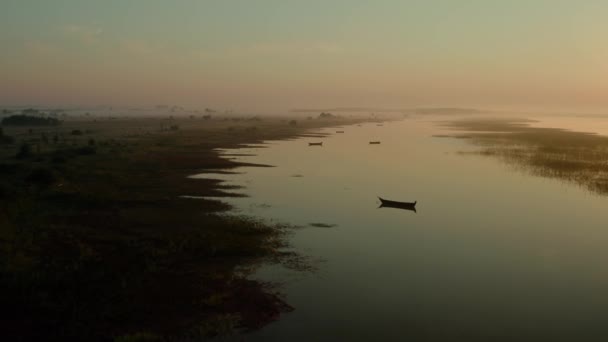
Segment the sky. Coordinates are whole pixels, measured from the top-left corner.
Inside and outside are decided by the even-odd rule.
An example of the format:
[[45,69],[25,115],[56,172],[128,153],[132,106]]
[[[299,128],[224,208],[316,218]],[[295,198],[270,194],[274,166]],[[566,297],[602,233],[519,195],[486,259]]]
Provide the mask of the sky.
[[355,107],[405,108],[415,106],[467,106],[501,108],[608,108],[608,1],[596,0],[419,0],[334,0],[173,0],[0,0],[0,105],[116,105],[143,106],[164,104],[243,111],[287,111],[294,108]]

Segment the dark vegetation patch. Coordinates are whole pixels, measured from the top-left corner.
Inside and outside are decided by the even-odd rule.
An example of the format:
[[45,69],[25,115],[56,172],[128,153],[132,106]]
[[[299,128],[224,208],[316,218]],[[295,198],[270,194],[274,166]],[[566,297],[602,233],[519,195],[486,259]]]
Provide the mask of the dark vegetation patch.
[[55,126],[60,125],[61,121],[55,118],[49,117],[44,117],[25,115],[14,115],[7,117],[2,120],[2,125],[9,126]]
[[323,228],[332,228],[338,226],[335,224],[331,224],[316,222],[318,223],[311,223],[308,225],[312,227]]
[[[22,145],[3,145],[0,149],[0,327],[0,338],[9,341],[77,341],[198,340],[233,331],[256,329],[278,318],[282,312],[291,310],[273,286],[247,279],[247,275],[262,261],[280,262],[289,267],[307,269],[306,262],[300,255],[285,251],[287,227],[268,224],[253,218],[224,214],[230,207],[225,203],[207,197],[236,196],[225,191],[234,189],[214,179],[191,179],[186,176],[203,171],[228,170],[244,164],[222,158],[216,149],[294,136],[309,128],[325,126],[332,121],[309,121],[296,127],[269,120],[260,123],[261,134],[228,134],[220,120],[201,120],[199,124],[180,123],[180,130],[133,134],[147,121],[111,120],[95,123],[95,144],[89,142],[93,137],[73,136],[69,121],[63,130],[40,132],[28,127],[12,132],[21,140]],[[205,197],[199,200],[180,198],[184,193]],[[79,123],[79,130],[88,131],[86,125]],[[157,122],[148,127],[159,127]]]
[[4,134],[4,131],[2,127],[0,127],[0,144],[11,144],[15,142],[15,141],[14,137]]

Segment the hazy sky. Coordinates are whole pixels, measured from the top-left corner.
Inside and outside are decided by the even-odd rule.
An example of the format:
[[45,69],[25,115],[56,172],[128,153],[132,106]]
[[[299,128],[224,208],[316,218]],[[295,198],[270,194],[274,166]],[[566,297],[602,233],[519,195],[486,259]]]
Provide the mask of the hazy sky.
[[469,106],[531,106],[608,108],[608,1],[580,0],[423,0],[417,1],[395,0],[376,1],[204,0],[0,0],[0,105],[29,104],[52,105],[81,104],[148,105],[165,103],[242,110],[279,110],[300,107],[355,106],[405,107],[422,105]]

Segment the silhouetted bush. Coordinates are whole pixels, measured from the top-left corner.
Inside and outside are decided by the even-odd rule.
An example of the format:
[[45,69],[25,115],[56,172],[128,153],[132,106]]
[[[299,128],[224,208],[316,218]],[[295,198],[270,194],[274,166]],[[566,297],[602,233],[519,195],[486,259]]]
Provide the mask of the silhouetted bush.
[[67,162],[67,160],[65,156],[58,154],[54,156],[53,156],[51,160],[52,163],[61,164]]
[[7,184],[0,183],[0,199],[4,199],[9,197],[13,193]]
[[18,159],[22,159],[30,157],[32,154],[32,152],[31,145],[27,143],[22,143],[20,147],[18,153],[17,151],[16,158]]
[[81,130],[75,129],[76,130],[72,130],[71,135],[79,136],[84,134],[83,133]]
[[89,155],[96,154],[96,148],[93,146],[84,146],[86,147],[82,147],[75,150],[77,154],[82,155]]
[[55,126],[61,123],[58,119],[52,118],[48,118],[24,115],[13,115],[3,119],[2,122],[3,125],[21,126]]
[[43,187],[47,187],[55,182],[55,177],[52,171],[46,168],[39,168],[34,170],[26,177],[26,181]]

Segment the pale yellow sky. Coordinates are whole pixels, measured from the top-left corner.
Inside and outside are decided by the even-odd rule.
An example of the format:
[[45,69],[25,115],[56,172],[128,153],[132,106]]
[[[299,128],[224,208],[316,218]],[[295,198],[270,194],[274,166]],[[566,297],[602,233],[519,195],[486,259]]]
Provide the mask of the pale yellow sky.
[[475,106],[505,108],[608,109],[608,1],[527,0],[399,1],[205,1],[185,0],[173,2],[154,0],[111,1],[73,0],[42,1],[26,0],[4,0],[0,13],[0,38],[3,48],[0,58],[0,105],[131,105],[178,104],[186,106],[256,111],[281,111],[302,107],[371,106],[400,108],[415,106]]

